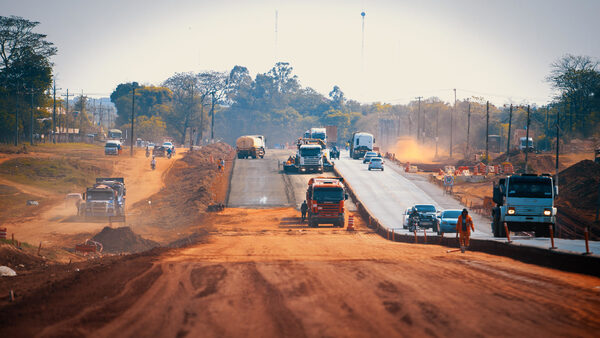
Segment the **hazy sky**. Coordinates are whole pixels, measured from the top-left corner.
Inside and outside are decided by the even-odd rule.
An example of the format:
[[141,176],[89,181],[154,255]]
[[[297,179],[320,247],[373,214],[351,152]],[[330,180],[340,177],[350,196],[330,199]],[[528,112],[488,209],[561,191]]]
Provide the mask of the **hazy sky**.
[[[157,85],[176,72],[211,70],[228,71],[235,65],[245,65],[253,75],[268,71],[277,60],[290,62],[304,87],[309,86],[326,95],[334,85],[339,85],[348,97],[364,102],[377,101],[405,103],[417,96],[437,96],[448,101],[453,100],[452,88],[457,88],[458,99],[480,95],[497,104],[516,102],[546,103],[552,96],[550,85],[544,81],[552,62],[567,53],[599,57],[600,1],[513,0],[491,1],[428,1],[304,0],[300,1],[184,0],[175,1],[79,0],[0,0],[0,15],[15,15],[41,22],[37,29],[59,48],[54,60],[58,87],[77,93],[83,91],[93,96],[108,96],[119,83],[130,81]],[[361,59],[361,14],[365,10],[365,31],[364,67]],[[278,14],[277,49],[275,33],[275,10]]]

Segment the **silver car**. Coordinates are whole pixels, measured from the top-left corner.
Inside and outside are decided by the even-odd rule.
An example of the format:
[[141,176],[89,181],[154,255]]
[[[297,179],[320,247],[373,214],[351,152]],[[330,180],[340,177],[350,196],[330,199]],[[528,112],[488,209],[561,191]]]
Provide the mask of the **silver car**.
[[384,162],[382,158],[380,157],[374,157],[369,161],[368,170],[372,170],[377,169],[383,171],[384,169]]

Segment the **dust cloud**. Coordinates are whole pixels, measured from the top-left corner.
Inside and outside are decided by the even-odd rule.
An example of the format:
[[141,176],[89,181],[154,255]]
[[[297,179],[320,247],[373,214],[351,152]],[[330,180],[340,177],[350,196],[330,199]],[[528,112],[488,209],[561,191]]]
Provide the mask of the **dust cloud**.
[[[403,162],[426,163],[433,163],[436,156],[435,145],[427,144],[420,144],[412,137],[399,137],[395,144],[395,145],[390,146],[388,152],[394,153],[397,159]],[[438,146],[438,157],[442,155],[441,148]]]

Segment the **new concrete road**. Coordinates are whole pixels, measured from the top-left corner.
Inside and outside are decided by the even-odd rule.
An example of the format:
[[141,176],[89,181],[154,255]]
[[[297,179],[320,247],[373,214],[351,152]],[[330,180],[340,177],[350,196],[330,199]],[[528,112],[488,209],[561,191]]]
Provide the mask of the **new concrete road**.
[[[385,162],[385,171],[369,171],[367,165],[358,160],[350,159],[346,151],[339,160],[335,162],[335,166],[344,179],[354,190],[358,197],[373,216],[385,227],[393,230],[397,233],[409,233],[403,227],[404,211],[415,204],[433,204],[438,209],[461,209],[465,207],[449,195],[443,195],[443,190],[437,186],[429,182],[421,175],[403,173],[402,169],[390,161]],[[476,230],[472,235],[473,238],[496,240],[506,240],[493,237],[491,231],[491,221],[477,214],[471,213]],[[537,238],[521,236],[512,236],[513,244],[547,248],[551,246],[549,238]],[[585,252],[585,242],[581,240],[573,240],[555,239],[555,245],[560,250],[582,253]],[[590,250],[595,254],[600,254],[600,242],[589,242]],[[455,234],[445,234],[450,237]]]
[[227,203],[228,207],[262,208],[282,206],[289,206],[298,208],[305,198],[305,194],[308,180],[312,177],[321,176],[331,176],[331,173],[315,174],[285,174],[282,169],[282,163],[286,161],[289,156],[293,154],[293,150],[286,150],[268,149],[264,159],[235,159],[231,182],[231,187]]

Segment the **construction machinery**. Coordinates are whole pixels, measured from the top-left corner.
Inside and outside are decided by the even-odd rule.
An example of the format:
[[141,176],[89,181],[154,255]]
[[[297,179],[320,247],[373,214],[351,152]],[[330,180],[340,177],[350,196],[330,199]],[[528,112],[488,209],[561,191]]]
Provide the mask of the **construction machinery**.
[[306,199],[308,207],[308,223],[310,227],[316,227],[320,224],[332,224],[336,227],[344,227],[345,223],[344,212],[345,212],[344,201],[348,199],[348,195],[343,184],[343,178],[333,177],[318,177],[309,179],[306,195]]
[[495,237],[505,237],[507,233],[503,223],[506,223],[508,231],[534,231],[536,237],[549,237],[550,227],[554,228],[557,210],[554,206],[554,200],[557,194],[557,189],[550,175],[546,174],[539,176],[532,174],[524,174],[520,175],[513,175],[500,179],[494,183],[492,200],[497,204],[492,210],[492,230]]
[[123,178],[97,178],[93,187],[87,188],[83,196],[83,201],[78,204],[78,215],[86,217],[114,217],[114,220],[125,219],[125,200],[126,190]]
[[284,171],[289,172],[299,172],[303,173],[310,172],[317,172],[321,173],[324,171],[332,171],[334,165],[329,156],[329,151],[326,147],[324,141],[320,139],[304,138],[300,138],[297,142],[297,151],[295,155],[289,157],[287,161],[284,164]]
[[260,135],[248,135],[239,137],[236,141],[236,145],[237,155],[238,159],[244,159],[250,157],[255,159],[259,157],[264,159],[265,151],[265,142],[264,136]]

